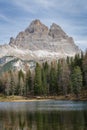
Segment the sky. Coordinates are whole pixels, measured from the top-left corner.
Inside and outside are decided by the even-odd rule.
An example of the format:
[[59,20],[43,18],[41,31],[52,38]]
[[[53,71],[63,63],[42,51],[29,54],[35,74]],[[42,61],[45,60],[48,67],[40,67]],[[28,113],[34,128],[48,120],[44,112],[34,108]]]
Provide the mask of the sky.
[[87,46],[87,0],[0,0],[0,45],[4,44],[9,43],[10,37],[14,37],[15,38],[20,31],[23,31],[28,27],[32,20],[39,19],[40,19],[40,21],[49,27],[53,23],[55,23],[62,27],[62,28],[69,36],[73,37],[73,38],[75,42],[82,50],[86,50]]

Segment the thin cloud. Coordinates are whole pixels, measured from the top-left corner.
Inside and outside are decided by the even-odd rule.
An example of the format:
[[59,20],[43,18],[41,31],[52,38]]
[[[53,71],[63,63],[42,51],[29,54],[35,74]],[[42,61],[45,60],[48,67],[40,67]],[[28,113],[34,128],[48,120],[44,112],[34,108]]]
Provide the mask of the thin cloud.
[[30,13],[35,13],[36,12],[36,8],[34,6],[31,1],[25,0],[21,0],[21,2],[17,0],[12,0],[13,4],[16,6],[18,7],[16,8],[20,8],[22,10],[26,11]]
[[[54,22],[60,25],[68,35],[73,37],[77,43],[77,41],[81,41],[79,45],[82,47],[83,45],[86,46],[84,43],[82,46],[82,42],[85,38],[85,42],[87,39],[84,37],[86,37],[87,31],[87,0],[81,0],[83,1],[75,0],[49,0],[11,0],[12,1],[6,0],[0,0],[0,3],[4,3],[2,7],[1,5],[0,12],[4,12],[0,14],[0,21],[5,21],[5,23],[0,22],[0,27],[2,31],[0,33],[3,32],[3,36],[1,33],[0,36],[0,41],[2,41],[8,37],[15,36],[21,31],[25,29],[33,19],[39,19],[45,24],[48,26],[49,26]],[[10,5],[10,9],[7,7],[7,5]],[[6,28],[6,30],[3,29]],[[9,13],[9,9],[10,11]],[[10,32],[12,33],[9,33]]]
[[8,22],[10,21],[5,15],[1,14],[0,15],[0,20],[2,20]]
[[[21,2],[17,0],[13,0],[11,1],[15,3],[13,4],[15,4],[20,7],[21,7],[27,11],[30,11],[28,12],[32,11],[37,10],[39,6],[40,9],[40,7],[43,8],[48,8],[55,7],[55,0],[53,1],[49,0],[51,1],[47,0],[35,0],[31,1],[27,0],[21,0]],[[36,7],[35,8],[35,6],[36,6]]]
[[50,0],[51,1],[47,0],[35,0],[35,3],[41,6],[42,7],[47,9],[48,7],[48,9],[54,7],[55,7],[55,0],[54,1]]

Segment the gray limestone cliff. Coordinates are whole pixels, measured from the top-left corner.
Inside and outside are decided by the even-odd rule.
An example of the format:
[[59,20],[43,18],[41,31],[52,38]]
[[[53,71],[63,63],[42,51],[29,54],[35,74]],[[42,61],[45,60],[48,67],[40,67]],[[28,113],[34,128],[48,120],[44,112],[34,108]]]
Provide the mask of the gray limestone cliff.
[[[30,25],[23,31],[19,33],[15,39],[11,37],[10,39],[9,46],[8,44],[5,48],[3,47],[1,48],[0,46],[0,51],[3,52],[4,50],[5,54],[5,55],[9,55],[18,57],[24,59],[43,59],[58,59],[62,57],[73,56],[78,53],[80,53],[80,49],[75,45],[73,38],[68,36],[63,30],[60,26],[54,23],[49,28],[45,25],[40,22],[40,20],[33,20]],[[2,56],[4,56],[4,54],[0,54],[0,58]]]

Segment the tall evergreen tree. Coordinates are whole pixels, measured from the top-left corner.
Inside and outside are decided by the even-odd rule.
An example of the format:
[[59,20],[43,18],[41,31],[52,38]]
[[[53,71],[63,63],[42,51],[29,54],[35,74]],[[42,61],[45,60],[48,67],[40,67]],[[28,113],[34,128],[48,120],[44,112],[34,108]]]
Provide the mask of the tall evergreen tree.
[[83,78],[84,82],[83,82],[85,86],[86,90],[87,88],[87,50],[83,58],[83,67],[82,65],[83,71]]
[[54,95],[58,93],[56,93],[57,87],[57,71],[55,65],[56,64],[51,63],[50,76],[50,83],[49,90],[51,95]]
[[42,93],[42,76],[41,71],[41,67],[38,63],[36,64],[35,73],[34,86],[34,94],[37,95],[41,95]]
[[62,91],[64,95],[68,95],[67,94],[70,88],[70,70],[68,65],[66,61],[67,60],[62,59],[61,65],[62,67],[61,79],[62,83]]
[[18,73],[18,87],[19,95],[23,96],[25,94],[25,90],[24,79],[24,74],[22,70],[21,69]]
[[57,73],[57,95],[63,94],[62,93],[62,69],[61,62],[62,61],[58,60],[58,64]]
[[26,81],[25,85],[26,87],[25,94],[26,96],[31,95],[32,91],[32,76],[30,70],[28,70],[26,74],[26,80],[25,83]]
[[44,70],[44,67],[42,67],[42,73],[41,71],[42,77],[42,91],[43,95],[47,95],[47,91],[48,91],[47,85],[46,74]]
[[10,94],[13,95],[15,94],[15,88],[16,88],[14,79],[14,75],[12,71],[10,71],[10,87],[9,85],[10,89]]
[[47,92],[49,95],[49,86],[50,82],[49,84],[50,80],[50,67],[48,63],[46,61],[43,65],[43,69],[45,77],[46,87]]
[[0,76],[0,93],[4,93],[4,90],[2,78]]
[[78,98],[80,91],[81,93],[82,83],[82,74],[81,70],[79,66],[76,66],[73,71],[71,78],[72,78],[72,84],[74,95],[75,93]]

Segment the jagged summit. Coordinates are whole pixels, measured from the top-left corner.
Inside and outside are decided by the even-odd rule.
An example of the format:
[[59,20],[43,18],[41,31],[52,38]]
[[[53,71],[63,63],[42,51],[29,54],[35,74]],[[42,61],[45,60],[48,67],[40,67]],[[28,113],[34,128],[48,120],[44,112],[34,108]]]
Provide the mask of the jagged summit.
[[28,27],[25,30],[20,32],[15,39],[11,37],[9,44],[5,48],[3,45],[2,49],[0,46],[0,57],[7,55],[8,56],[14,56],[23,59],[33,60],[32,59],[37,61],[38,60],[50,60],[62,58],[62,57],[73,56],[77,53],[81,53],[80,52],[79,48],[75,45],[73,38],[68,36],[63,30],[60,26],[55,23],[52,24],[49,28],[40,21],[41,20],[35,19],[37,20],[32,21]]
[[54,23],[50,26],[49,35],[52,36],[54,38],[67,38],[68,37],[66,33],[64,32],[60,26]]
[[36,20],[32,21],[28,28],[24,31],[26,32],[31,33],[46,33],[44,32],[48,31],[48,27],[41,23],[40,20]]
[[30,26],[33,25],[42,25],[41,21],[38,19],[36,19],[32,21],[30,25]]

